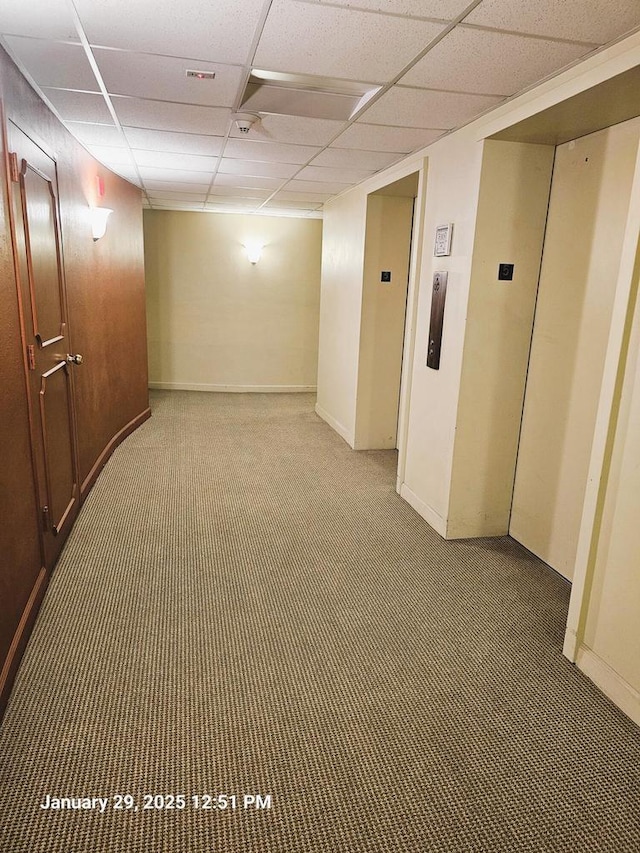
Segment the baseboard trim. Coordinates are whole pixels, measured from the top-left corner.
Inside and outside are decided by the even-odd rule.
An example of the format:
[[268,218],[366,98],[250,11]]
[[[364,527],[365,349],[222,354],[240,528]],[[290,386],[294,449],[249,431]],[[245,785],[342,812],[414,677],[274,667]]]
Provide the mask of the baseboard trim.
[[120,443],[151,416],[151,409],[147,408],[127,424],[111,439],[94,464],[81,486],[81,499],[83,499],[93,486],[96,480],[109,458]]
[[446,521],[434,510],[417,496],[406,484],[402,484],[399,489],[399,493],[402,498],[407,501],[416,512],[440,535],[446,539]]
[[41,568],[15,632],[0,674],[0,719],[2,718],[24,650],[48,583],[46,567]]
[[318,386],[312,385],[233,385],[194,383],[160,382],[151,381],[147,384],[151,390],[176,390],[227,393],[307,393],[316,392]]
[[316,414],[332,428],[352,449],[354,449],[355,441],[355,436],[345,427],[325,410],[316,403],[315,408]]
[[581,646],[578,651],[576,659],[576,665],[607,697],[635,723],[640,727],[640,693],[626,681],[612,668],[589,648]]

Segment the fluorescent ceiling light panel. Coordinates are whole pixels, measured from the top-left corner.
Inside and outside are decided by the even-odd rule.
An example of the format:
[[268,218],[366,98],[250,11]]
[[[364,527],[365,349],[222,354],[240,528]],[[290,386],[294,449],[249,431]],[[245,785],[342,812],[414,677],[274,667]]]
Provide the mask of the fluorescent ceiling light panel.
[[349,120],[381,87],[375,85],[310,75],[275,72],[254,69],[251,74],[242,99],[242,109],[255,112],[339,120]]

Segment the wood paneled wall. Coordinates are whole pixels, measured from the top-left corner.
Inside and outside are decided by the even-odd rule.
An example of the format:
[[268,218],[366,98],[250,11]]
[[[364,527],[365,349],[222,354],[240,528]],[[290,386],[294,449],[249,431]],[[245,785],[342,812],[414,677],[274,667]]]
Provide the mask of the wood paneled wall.
[[[0,48],[0,101],[2,130],[0,170],[0,715],[6,703],[15,672],[48,580],[39,547],[39,508],[36,503],[31,455],[24,358],[9,216],[9,186],[7,172],[6,128],[9,121],[54,153],[57,160],[61,227],[72,352],[82,353],[85,362],[73,373],[81,492],[83,498],[118,442],[148,417],[147,370],[141,192],[95,161],[45,106],[5,53]],[[114,209],[104,239],[92,241],[88,215],[89,207],[96,204]],[[104,197],[98,198],[97,177],[104,182]]]

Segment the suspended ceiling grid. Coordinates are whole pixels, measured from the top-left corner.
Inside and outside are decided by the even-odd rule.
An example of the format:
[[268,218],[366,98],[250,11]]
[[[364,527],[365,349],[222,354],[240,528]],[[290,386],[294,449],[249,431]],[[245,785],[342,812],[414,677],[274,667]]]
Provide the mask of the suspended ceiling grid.
[[[104,164],[144,190],[145,205],[153,208],[244,212],[319,217],[324,202],[534,84],[640,27],[639,0],[389,0],[122,0],[3,0],[0,10],[0,42],[71,132]],[[231,118],[241,107],[246,84],[253,69],[328,77],[360,84],[376,93],[353,117],[342,120],[288,114],[286,105],[280,112],[262,113],[247,135],[242,135]],[[186,69],[216,72],[213,80],[186,78]]]

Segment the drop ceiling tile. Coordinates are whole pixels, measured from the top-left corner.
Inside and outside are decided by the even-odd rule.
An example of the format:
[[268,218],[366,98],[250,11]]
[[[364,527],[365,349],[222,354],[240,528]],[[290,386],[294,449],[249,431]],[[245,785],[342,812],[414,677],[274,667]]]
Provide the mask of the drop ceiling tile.
[[328,193],[318,193],[310,192],[306,193],[291,191],[282,191],[277,194],[276,199],[292,202],[306,201],[304,202],[313,202],[321,204],[331,198],[332,194]]
[[265,203],[265,208],[282,208],[304,210],[315,210],[322,206],[320,204],[312,202],[295,202],[275,199]]
[[245,187],[219,186],[214,185],[209,193],[213,196],[242,197],[250,197],[256,199],[266,199],[272,194],[273,190],[267,189],[259,189],[257,188],[249,189]]
[[163,199],[171,201],[197,201],[204,202],[207,196],[206,193],[186,193],[167,191],[160,191],[156,192],[148,191],[148,195],[150,199]]
[[321,146],[327,144],[344,126],[344,122],[330,119],[322,119],[282,115],[268,114],[262,116],[260,121],[253,125],[248,134],[242,134],[233,124],[230,136],[250,140],[315,145]]
[[159,180],[151,178],[144,180],[144,184],[147,191],[157,194],[165,194],[169,192],[207,193],[210,185],[210,181],[206,181],[201,183],[175,181],[167,180]]
[[377,151],[409,153],[426,146],[442,135],[442,131],[400,127],[388,127],[360,122],[356,122],[345,130],[337,139],[334,144],[341,148],[363,149]]
[[503,33],[472,29],[458,26],[439,43],[400,80],[401,85],[406,85],[465,92],[510,95],[560,69],[591,50],[586,46],[562,42],[548,41]]
[[114,125],[109,126],[101,124],[87,124],[79,122],[66,122],[67,129],[81,142],[86,145],[101,145],[113,147],[126,147],[126,142],[120,130]]
[[164,151],[169,153],[188,154],[195,154],[207,156],[217,156],[221,153],[224,140],[222,136],[213,136],[125,127],[123,129],[129,143],[133,148],[154,151]]
[[483,95],[442,92],[396,86],[387,92],[366,111],[367,122],[387,125],[428,128],[444,130],[454,128],[500,102],[504,98]]
[[635,0],[538,0],[534,3],[509,0],[485,0],[465,18],[465,24],[475,24],[513,31],[593,43],[603,44],[640,25],[640,4]]
[[220,198],[219,200],[207,202],[205,206],[208,210],[215,209],[219,209],[224,207],[243,208],[245,207],[254,210],[262,204],[262,200],[248,197],[244,198]]
[[[444,20],[452,20],[469,5],[469,0],[340,0],[340,5],[348,7],[355,7],[379,12],[417,17],[426,17]],[[322,4],[325,0],[317,0]],[[326,0],[331,3],[336,0]]]
[[151,167],[188,170],[208,172],[213,172],[217,164],[217,158],[197,155],[161,152],[134,149],[133,152],[137,165],[143,167]]
[[[211,106],[233,106],[244,72],[241,67],[188,59],[94,48],[93,52],[107,89],[111,93],[153,99]],[[216,76],[213,80],[186,77],[187,69],[215,72]]]
[[402,152],[386,153],[364,150],[356,150],[331,146],[321,152],[312,162],[311,166],[335,167],[349,169],[364,169],[379,170],[391,164],[404,156]]
[[196,183],[203,184],[212,179],[213,171],[209,172],[148,167],[139,167],[139,171],[141,176],[144,181],[165,181],[181,183]]
[[100,91],[95,77],[82,46],[78,44],[69,44],[22,37],[6,36],[6,42],[17,62],[23,66],[36,83],[52,87],[84,90],[95,92]]
[[284,179],[280,178],[257,176],[242,176],[231,174],[223,174],[217,173],[215,180],[215,186],[240,186],[245,188],[258,189],[268,189],[272,191],[282,185]]
[[26,2],[3,2],[0,6],[0,32],[10,34],[29,36],[42,39],[53,39],[79,41],[68,2],[64,0],[48,0],[44,3]]
[[307,166],[300,172],[298,177],[302,180],[324,182],[357,183],[374,174],[374,170],[341,169],[337,168],[327,168],[315,166]]
[[189,0],[188,4],[177,3],[173,0],[156,0],[152,3],[127,0],[111,0],[107,3],[98,3],[94,0],[75,0],[75,4],[89,40],[92,44],[171,56],[198,58],[204,60],[214,57],[218,62],[244,64],[247,60],[264,2],[260,0],[243,0],[240,8],[236,0]]
[[224,153],[226,157],[257,161],[278,162],[302,165],[321,150],[320,147],[303,146],[254,141],[242,139],[230,139],[226,145]]
[[169,199],[164,199],[162,200],[152,200],[151,205],[152,209],[157,209],[189,211],[202,211],[204,208],[204,203],[196,202],[187,202],[173,201]]
[[44,88],[41,90],[57,111],[63,121],[81,121],[93,123],[100,123],[114,125],[111,115],[101,94],[77,92],[62,89]]
[[113,172],[119,175],[131,183],[140,187],[142,182],[135,169],[124,165],[114,165],[109,167]]
[[272,70],[320,75],[367,82],[386,82],[392,78],[443,29],[443,25],[399,17],[383,16],[373,13],[316,4],[298,3],[293,0],[274,0],[258,45],[254,65]]
[[129,149],[122,147],[117,147],[94,145],[88,145],[88,150],[95,158],[109,166],[113,166],[120,165],[127,166],[133,169],[134,165]]
[[219,172],[226,174],[264,176],[284,179],[291,177],[298,171],[300,166],[296,165],[249,161],[223,158],[220,163]]
[[284,189],[285,191],[308,192],[318,192],[332,195],[336,195],[349,188],[353,185],[352,183],[312,181],[293,179],[287,183]]
[[196,106],[125,97],[113,96],[112,101],[120,122],[125,125],[140,128],[187,132],[223,136],[226,132],[232,110],[224,108]]

